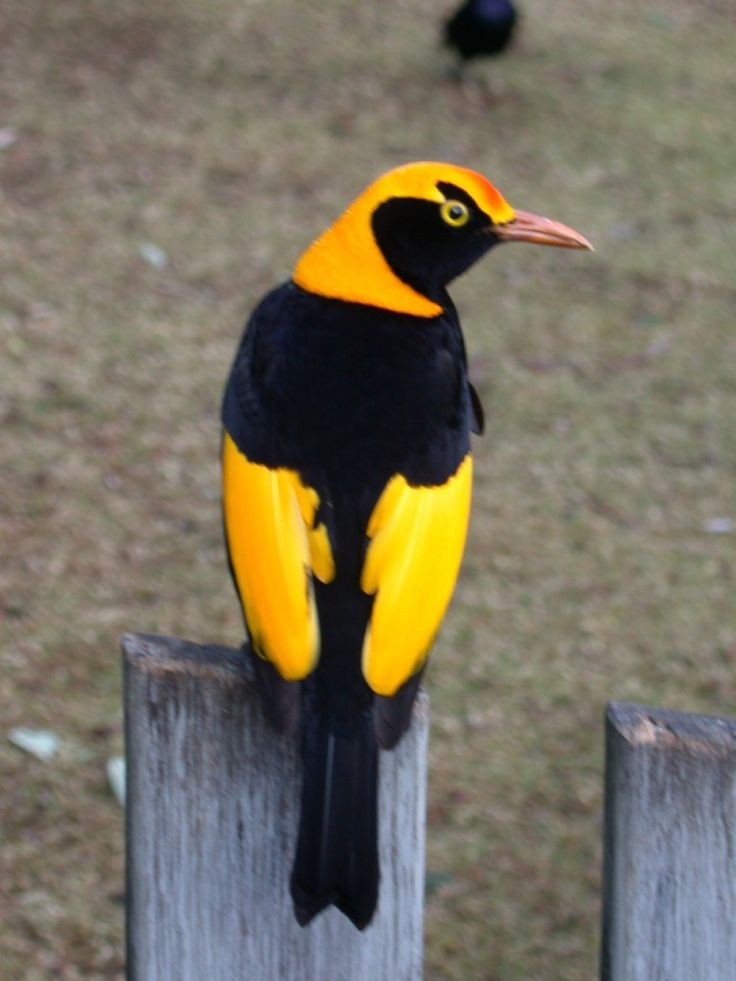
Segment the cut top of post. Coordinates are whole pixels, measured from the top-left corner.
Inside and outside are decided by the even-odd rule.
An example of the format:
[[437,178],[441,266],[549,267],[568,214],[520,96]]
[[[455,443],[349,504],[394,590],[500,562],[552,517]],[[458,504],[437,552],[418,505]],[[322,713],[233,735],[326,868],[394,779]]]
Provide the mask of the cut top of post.
[[129,635],[123,638],[125,679],[127,778],[128,974],[130,981],[229,981],[246,977],[266,981],[340,981],[415,980],[421,979],[426,765],[428,714],[426,695],[418,697],[412,726],[395,751],[381,753],[379,807],[381,882],[378,909],[370,926],[361,934],[333,907],[304,929],[296,923],[289,888],[299,810],[301,772],[297,739],[277,735],[264,719],[247,656],[229,648],[205,647],[172,638]]
[[629,745],[644,748],[649,746],[716,756],[725,755],[730,756],[736,752],[736,720],[627,703],[610,702],[607,709],[607,722]]

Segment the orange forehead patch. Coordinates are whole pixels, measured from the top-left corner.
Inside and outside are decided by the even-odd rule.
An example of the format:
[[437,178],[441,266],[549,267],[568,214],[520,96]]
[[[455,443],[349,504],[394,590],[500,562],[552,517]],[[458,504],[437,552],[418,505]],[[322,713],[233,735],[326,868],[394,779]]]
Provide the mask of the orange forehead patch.
[[454,184],[468,193],[495,224],[505,223],[514,219],[514,211],[490,181],[478,172],[455,165],[430,162],[419,162],[402,166],[386,173],[369,186],[356,201],[356,205],[363,202],[373,211],[382,202],[392,197],[413,197],[442,202],[446,198],[437,185],[443,183]]
[[447,181],[460,187],[471,195],[479,206],[490,218],[494,224],[503,224],[514,220],[515,214],[513,209],[489,180],[477,172],[463,168],[455,168],[456,179]]

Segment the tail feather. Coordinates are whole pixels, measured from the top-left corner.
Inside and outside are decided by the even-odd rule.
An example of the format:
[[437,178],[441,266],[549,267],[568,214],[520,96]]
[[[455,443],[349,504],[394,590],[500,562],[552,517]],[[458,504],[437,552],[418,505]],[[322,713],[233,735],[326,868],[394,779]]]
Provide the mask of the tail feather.
[[378,750],[373,732],[370,714],[366,713],[358,731],[348,735],[331,730],[329,717],[308,718],[303,737],[303,783],[300,824],[291,887],[297,921],[304,926],[325,907],[334,904],[361,930],[369,924],[376,907],[379,879],[377,821]]

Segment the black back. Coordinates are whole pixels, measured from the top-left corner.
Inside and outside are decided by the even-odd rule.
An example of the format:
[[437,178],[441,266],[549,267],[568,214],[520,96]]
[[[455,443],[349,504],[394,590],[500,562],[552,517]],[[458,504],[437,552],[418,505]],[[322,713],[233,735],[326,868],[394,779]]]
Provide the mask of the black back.
[[[328,527],[337,566],[337,578],[327,588],[315,583],[321,630],[321,657],[314,678],[317,689],[308,696],[360,702],[366,707],[373,700],[359,670],[362,643],[373,600],[358,587],[366,548],[365,527],[379,495],[391,477],[400,472],[412,485],[441,485],[453,474],[468,451],[474,416],[462,337],[454,308],[449,301],[443,316],[425,319],[319,297],[288,282],[267,295],[252,315],[239,349],[225,392],[222,421],[234,441],[252,462],[298,470],[304,482],[316,489],[322,500],[318,517]],[[356,703],[344,713],[349,718]]]

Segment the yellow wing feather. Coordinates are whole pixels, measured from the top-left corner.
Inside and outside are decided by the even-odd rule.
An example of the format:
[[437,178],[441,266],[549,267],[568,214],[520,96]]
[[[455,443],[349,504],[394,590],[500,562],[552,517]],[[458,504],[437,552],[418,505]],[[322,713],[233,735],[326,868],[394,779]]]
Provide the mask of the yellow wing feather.
[[296,472],[285,468],[272,469],[252,462],[240,451],[230,436],[225,432],[222,451],[223,503],[225,526],[232,567],[253,646],[258,654],[272,662],[285,680],[301,680],[311,672],[319,656],[319,626],[312,585],[312,574],[325,584],[335,577],[334,561],[325,525],[313,525],[320,498],[315,490],[304,485]]
[[411,487],[401,475],[394,476],[385,488],[372,513],[367,530],[370,541],[361,578],[361,587],[365,593],[376,594],[370,623],[364,641],[362,660],[363,673],[371,689],[378,694],[390,696],[420,668],[429,651],[452,595],[462,559],[469,517],[472,481],[472,457],[468,454],[452,477],[443,485],[431,487]]

